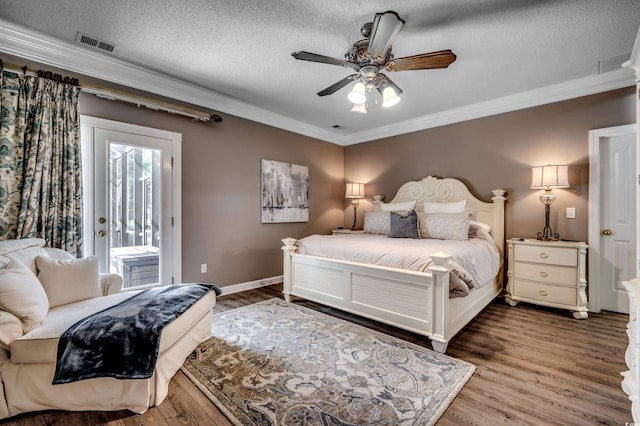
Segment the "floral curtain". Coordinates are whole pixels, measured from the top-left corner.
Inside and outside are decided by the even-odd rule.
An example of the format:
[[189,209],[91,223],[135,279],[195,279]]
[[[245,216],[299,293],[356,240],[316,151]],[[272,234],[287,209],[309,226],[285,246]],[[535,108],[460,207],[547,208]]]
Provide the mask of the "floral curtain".
[[44,238],[48,246],[61,248],[77,256],[82,256],[82,215],[81,168],[78,101],[80,89],[75,79],[71,80],[49,72],[41,72],[34,76],[4,70],[0,68],[0,240],[34,237]]

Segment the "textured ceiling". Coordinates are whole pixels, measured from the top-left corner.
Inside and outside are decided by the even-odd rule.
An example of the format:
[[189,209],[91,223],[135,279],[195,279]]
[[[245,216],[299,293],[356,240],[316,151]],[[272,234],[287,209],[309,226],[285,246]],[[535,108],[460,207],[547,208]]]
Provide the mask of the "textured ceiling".
[[[226,112],[224,99],[231,99],[235,105],[247,105],[247,117],[278,126],[278,117],[284,118],[282,128],[307,128],[304,133],[347,144],[376,138],[390,133],[402,133],[402,122],[408,130],[427,126],[430,117],[439,117],[467,107],[551,87],[590,77],[597,85],[598,61],[631,52],[640,23],[640,0],[363,0],[346,2],[342,0],[257,1],[93,0],[0,0],[0,17],[4,22],[85,51],[85,47],[75,44],[77,31],[116,44],[115,58],[206,89],[203,93],[220,94],[206,107]],[[350,44],[360,39],[360,27],[373,19],[374,13],[395,10],[407,22],[393,45],[393,53],[398,57],[445,49],[452,49],[458,59],[447,69],[387,73],[404,91],[401,102],[392,109],[371,104],[367,115],[349,112],[348,86],[330,96],[318,97],[316,93],[353,72],[342,67],[294,60],[289,53],[301,50],[342,58]],[[260,119],[263,111],[273,115],[268,119]]]

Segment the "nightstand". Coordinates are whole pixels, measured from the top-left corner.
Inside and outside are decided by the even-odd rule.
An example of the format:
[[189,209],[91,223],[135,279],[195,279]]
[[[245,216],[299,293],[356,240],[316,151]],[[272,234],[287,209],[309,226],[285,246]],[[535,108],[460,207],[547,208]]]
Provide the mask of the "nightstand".
[[623,287],[627,290],[629,299],[629,320],[627,326],[627,332],[629,343],[625,353],[625,361],[629,370],[621,373],[624,378],[622,384],[623,391],[628,395],[631,402],[631,413],[635,423],[640,422],[640,367],[638,364],[638,357],[640,353],[640,280],[636,278],[630,281],[623,282]]
[[364,233],[364,230],[360,230],[342,229],[332,229],[332,235],[339,234],[360,234]]
[[520,301],[552,307],[571,310],[575,319],[586,319],[588,315],[586,289],[586,257],[588,245],[583,242],[553,241],[543,241],[531,239],[514,239],[507,240],[508,264],[507,278],[508,276],[506,301],[512,306],[516,306]]

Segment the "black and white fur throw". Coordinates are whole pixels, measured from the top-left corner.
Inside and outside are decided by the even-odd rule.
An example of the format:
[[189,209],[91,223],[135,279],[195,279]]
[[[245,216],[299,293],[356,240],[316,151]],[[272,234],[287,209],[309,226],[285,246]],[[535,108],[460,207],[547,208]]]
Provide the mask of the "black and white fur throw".
[[152,376],[158,355],[161,334],[164,326],[179,316],[210,291],[215,291],[218,296],[222,292],[213,284],[193,283],[151,288],[102,311],[89,316],[77,322],[63,333],[58,344],[56,369],[52,384],[61,384],[98,377],[109,377],[121,379],[144,379]]

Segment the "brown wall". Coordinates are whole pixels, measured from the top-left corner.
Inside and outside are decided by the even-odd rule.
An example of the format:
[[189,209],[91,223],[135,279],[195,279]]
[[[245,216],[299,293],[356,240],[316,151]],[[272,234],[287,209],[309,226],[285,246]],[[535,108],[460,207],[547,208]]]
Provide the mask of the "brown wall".
[[[252,281],[280,275],[282,271],[281,239],[289,236],[298,238],[311,233],[328,233],[330,229],[342,223],[343,213],[344,178],[343,147],[306,137],[240,118],[223,114],[224,122],[216,124],[193,123],[187,118],[154,111],[119,102],[111,102],[83,93],[80,100],[81,114],[182,133],[182,253],[184,282],[203,281],[213,282],[221,286]],[[260,224],[260,165],[263,158],[309,166],[310,184],[310,219],[308,223]],[[201,263],[208,263],[208,273],[200,274]]]
[[[183,251],[183,281],[212,281],[222,286],[273,277],[282,273],[280,239],[287,236],[300,237],[313,233],[326,233],[337,225],[352,226],[354,211],[344,196],[344,181],[365,182],[366,199],[361,202],[357,212],[362,226],[362,211],[372,210],[371,195],[384,194],[389,201],[402,183],[431,175],[460,178],[478,198],[489,201],[492,189],[501,188],[508,192],[507,219],[507,237],[535,235],[544,226],[544,208],[537,198],[542,191],[530,190],[531,166],[558,163],[569,164],[570,189],[554,191],[558,197],[552,208],[552,227],[562,238],[588,240],[588,130],[635,122],[634,87],[618,90],[355,145],[346,148],[225,114],[223,122],[218,124],[193,123],[187,118],[149,110],[124,103],[107,101],[88,94],[81,94],[80,109],[82,114],[182,133],[183,173],[182,177]],[[260,162],[262,158],[308,165],[310,174],[310,222],[298,224],[260,224]],[[82,80],[133,92],[139,92],[75,74]],[[20,63],[39,68],[38,64],[10,56],[2,55],[7,62]],[[565,207],[576,207],[576,219],[564,219]],[[200,263],[207,263],[209,272],[200,275]]]
[[[365,182],[365,192],[369,200],[373,194],[383,194],[387,202],[394,196],[400,185],[409,180],[418,180],[429,175],[458,178],[465,182],[476,197],[489,202],[492,189],[501,188],[507,191],[508,200],[506,217],[507,237],[532,237],[544,227],[544,207],[537,198],[543,191],[530,189],[531,167],[548,164],[568,164],[571,188],[556,190],[557,199],[551,207],[551,222],[554,232],[560,232],[560,238],[588,240],[588,171],[589,130],[626,124],[635,122],[634,87],[618,90],[445,126],[346,147],[345,152],[345,181]],[[362,211],[373,209],[371,202],[364,200],[358,209],[359,222],[362,223]],[[349,206],[345,211],[345,224],[352,224],[354,211]],[[565,219],[566,207],[576,207],[576,219]]]

